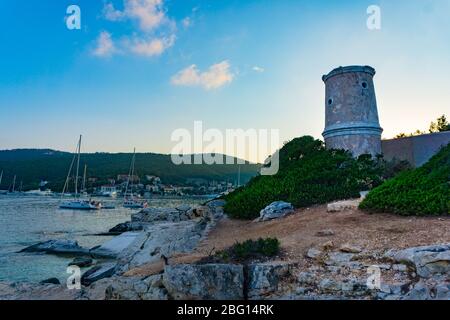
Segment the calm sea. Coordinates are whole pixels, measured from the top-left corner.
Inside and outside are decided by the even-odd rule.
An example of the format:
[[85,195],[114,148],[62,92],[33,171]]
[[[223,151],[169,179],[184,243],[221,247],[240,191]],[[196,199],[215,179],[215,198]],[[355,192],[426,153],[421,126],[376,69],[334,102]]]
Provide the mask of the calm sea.
[[[112,204],[116,204],[116,209],[94,211],[90,212],[61,210],[58,206],[60,199],[56,197],[45,197],[23,196],[0,195],[0,281],[19,281],[38,282],[48,278],[55,277],[64,282],[67,277],[67,264],[73,259],[66,257],[61,257],[44,254],[16,253],[21,249],[38,242],[53,239],[65,239],[76,240],[82,247],[92,247],[103,243],[112,238],[107,236],[93,236],[92,234],[105,232],[114,226],[130,219],[130,215],[137,210],[121,208],[120,201],[108,200]],[[149,200],[149,205],[153,207],[175,207],[182,204],[194,205],[203,202],[206,198],[180,198],[174,199],[159,198]]]

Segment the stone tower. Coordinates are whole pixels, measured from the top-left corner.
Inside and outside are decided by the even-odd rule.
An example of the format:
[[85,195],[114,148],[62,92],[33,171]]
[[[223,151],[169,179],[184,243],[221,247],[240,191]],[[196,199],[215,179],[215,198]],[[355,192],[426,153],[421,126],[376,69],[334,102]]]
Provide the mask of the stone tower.
[[327,149],[345,149],[351,151],[355,157],[364,154],[371,154],[374,156],[381,153],[381,134],[383,130],[380,126],[379,122],[373,78],[376,72],[371,66],[348,66],[334,69],[328,74],[322,77],[326,87],[325,128],[323,135]]

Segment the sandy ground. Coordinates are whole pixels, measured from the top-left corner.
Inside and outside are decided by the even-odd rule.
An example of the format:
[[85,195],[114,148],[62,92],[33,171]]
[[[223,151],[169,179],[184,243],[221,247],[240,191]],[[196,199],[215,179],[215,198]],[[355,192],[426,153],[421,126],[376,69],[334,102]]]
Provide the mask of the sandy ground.
[[[351,209],[340,212],[328,213],[325,206],[317,206],[311,208],[298,210],[293,214],[285,218],[264,222],[255,222],[230,219],[222,219],[207,237],[200,244],[193,254],[179,256],[171,259],[170,263],[191,263],[216,251],[224,249],[238,242],[263,237],[275,237],[279,239],[284,253],[282,260],[299,262],[305,259],[305,254],[309,248],[321,245],[331,240],[336,248],[343,244],[355,245],[369,251],[383,251],[389,249],[399,249],[416,246],[450,242],[450,217],[405,217],[388,214],[369,214],[356,209]],[[163,266],[153,264],[129,271],[129,275],[146,274],[152,274],[159,271]],[[318,232],[329,229],[333,231],[335,235],[327,236],[318,236]]]

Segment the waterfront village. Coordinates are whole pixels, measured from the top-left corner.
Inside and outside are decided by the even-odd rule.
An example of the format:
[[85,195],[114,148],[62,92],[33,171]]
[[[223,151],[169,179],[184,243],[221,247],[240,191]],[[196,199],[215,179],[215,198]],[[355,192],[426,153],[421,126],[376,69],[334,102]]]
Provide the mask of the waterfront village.
[[[224,194],[233,191],[237,185],[235,182],[225,181],[209,180],[201,178],[194,178],[186,179],[186,183],[183,185],[165,184],[160,177],[152,175],[146,175],[142,177],[134,175],[129,178],[131,184],[132,192],[145,198],[153,196],[176,196]],[[92,177],[88,179],[88,185],[93,185],[92,190],[93,195],[98,196],[115,197],[123,193],[127,186],[129,176],[126,174],[119,174],[116,179],[108,179],[107,184],[97,186],[99,182],[98,178]]]

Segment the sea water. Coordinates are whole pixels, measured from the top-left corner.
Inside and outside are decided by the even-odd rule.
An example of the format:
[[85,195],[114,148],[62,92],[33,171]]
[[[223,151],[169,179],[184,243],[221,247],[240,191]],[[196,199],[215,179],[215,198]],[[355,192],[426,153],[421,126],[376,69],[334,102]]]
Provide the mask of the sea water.
[[[111,236],[96,236],[95,234],[106,232],[117,224],[130,220],[131,214],[138,211],[122,208],[120,200],[107,200],[108,204],[112,204],[117,207],[111,210],[81,211],[63,210],[59,209],[60,197],[0,195],[0,281],[24,282],[37,282],[50,278],[55,277],[64,283],[67,276],[67,265],[74,257],[68,257],[37,253],[17,253],[22,249],[38,242],[55,239],[74,240],[78,241],[79,245],[88,248],[101,244],[112,238]],[[149,200],[149,207],[174,207],[184,204],[194,205],[203,202],[205,198],[194,197],[190,198],[158,198]]]

